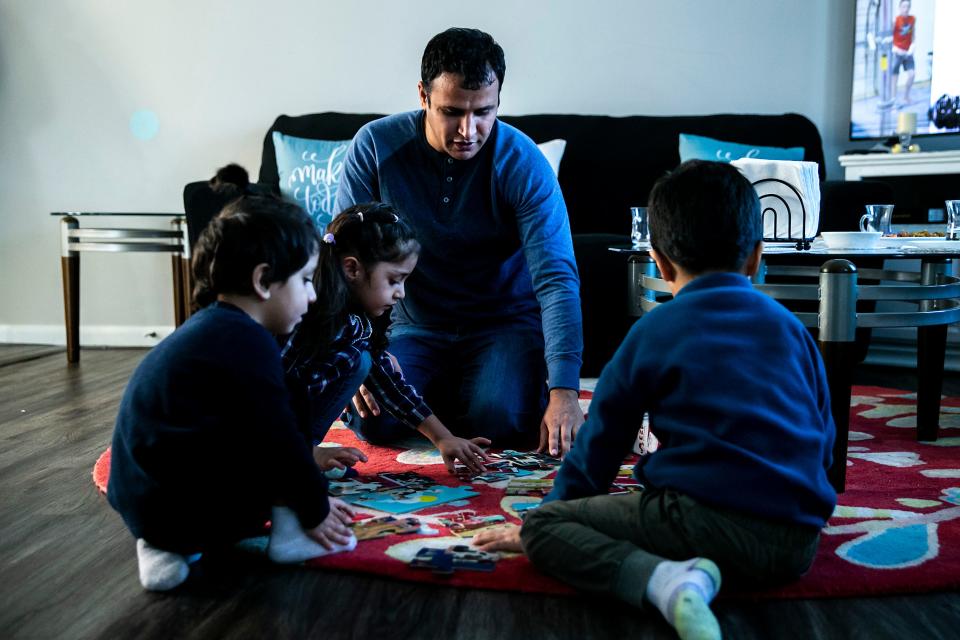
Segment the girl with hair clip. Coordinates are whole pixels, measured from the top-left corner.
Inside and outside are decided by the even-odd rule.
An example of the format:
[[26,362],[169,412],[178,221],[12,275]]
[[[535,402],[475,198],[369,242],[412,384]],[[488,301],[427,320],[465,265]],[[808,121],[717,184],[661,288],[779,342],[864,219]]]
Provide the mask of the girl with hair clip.
[[[315,445],[321,442],[332,424],[362,384],[372,393],[381,406],[402,423],[420,432],[437,447],[448,470],[454,474],[454,461],[459,460],[473,473],[485,472],[484,462],[490,460],[481,447],[491,444],[486,438],[465,439],[454,436],[432,412],[415,389],[406,383],[398,364],[387,351],[386,321],[393,306],[405,296],[404,282],[416,266],[420,247],[411,229],[389,204],[367,203],[352,206],[342,212],[329,224],[321,242],[319,264],[314,280],[318,299],[284,349],[283,354],[289,387],[293,390],[294,401]],[[314,458],[322,470],[334,473],[365,459],[358,449],[314,447]]]

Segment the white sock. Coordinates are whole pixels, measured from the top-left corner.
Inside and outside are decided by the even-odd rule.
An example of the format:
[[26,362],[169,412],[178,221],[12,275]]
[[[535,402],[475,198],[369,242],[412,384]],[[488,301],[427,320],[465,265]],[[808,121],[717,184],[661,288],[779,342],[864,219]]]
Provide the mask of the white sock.
[[657,565],[647,585],[646,597],[663,615],[666,621],[675,628],[681,639],[712,640],[721,638],[720,627],[709,605],[719,590],[721,581],[720,573],[716,564],[706,558],[695,558],[684,561],[663,561]]
[[189,574],[189,567],[187,559],[182,555],[167,551],[154,547],[140,537],[137,541],[137,552],[140,582],[145,589],[152,591],[166,591],[174,588],[183,583]]
[[351,534],[350,542],[345,545],[335,545],[333,549],[329,550],[315,540],[306,535],[302,528],[296,515],[290,508],[277,506],[272,508],[271,529],[267,553],[271,560],[278,563],[298,563],[308,559],[355,549],[357,542],[356,538]]

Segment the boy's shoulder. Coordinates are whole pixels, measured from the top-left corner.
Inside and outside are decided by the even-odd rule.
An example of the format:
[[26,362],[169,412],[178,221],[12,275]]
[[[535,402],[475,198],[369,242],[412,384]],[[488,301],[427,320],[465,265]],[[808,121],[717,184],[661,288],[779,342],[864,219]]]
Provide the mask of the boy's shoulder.
[[198,311],[155,348],[158,357],[209,356],[222,356],[225,361],[232,361],[262,358],[279,357],[279,346],[276,340],[265,328],[250,317],[247,313],[232,305],[216,302]]
[[649,316],[650,324],[659,324],[666,330],[678,331],[690,324],[699,325],[715,315],[736,313],[745,324],[756,323],[766,327],[779,325],[790,331],[803,329],[802,323],[785,307],[770,296],[755,288],[748,278],[738,273],[714,273],[698,276],[684,287],[671,303],[658,306],[653,313],[645,314],[644,319]]

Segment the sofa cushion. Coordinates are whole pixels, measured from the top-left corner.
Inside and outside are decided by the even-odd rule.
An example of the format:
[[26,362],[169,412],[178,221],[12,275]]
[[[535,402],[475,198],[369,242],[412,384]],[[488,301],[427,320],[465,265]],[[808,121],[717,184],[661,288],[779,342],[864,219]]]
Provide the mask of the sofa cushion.
[[781,147],[754,145],[715,139],[710,137],[681,133],[679,137],[679,154],[681,163],[690,160],[705,160],[727,162],[743,158],[770,160],[788,160],[799,161],[804,159],[804,147]]
[[351,140],[317,140],[286,135],[274,130],[272,135],[276,156],[280,192],[283,198],[304,208],[314,219],[319,229],[324,229],[336,213],[334,209],[344,158]]
[[554,139],[537,145],[540,150],[546,158],[557,177],[559,174],[560,165],[566,146],[566,141],[562,139]]

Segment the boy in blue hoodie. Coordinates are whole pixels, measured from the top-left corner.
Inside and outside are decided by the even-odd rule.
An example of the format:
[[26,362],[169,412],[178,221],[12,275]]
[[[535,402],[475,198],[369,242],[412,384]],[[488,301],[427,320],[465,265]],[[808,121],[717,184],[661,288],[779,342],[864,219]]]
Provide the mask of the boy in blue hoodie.
[[[786,582],[806,572],[815,557],[820,531],[836,504],[836,495],[827,478],[835,432],[823,363],[812,336],[788,310],[750,285],[762,257],[762,230],[759,201],[749,181],[730,165],[692,160],[657,182],[649,199],[651,254],[675,298],[643,316],[633,327],[599,379],[587,419],[542,506],[531,512],[517,535],[477,536],[481,549],[520,546],[538,568],[586,591],[612,594],[635,606],[652,603],[683,638],[720,638],[720,628],[708,605],[719,589],[721,572],[735,582],[754,587]],[[626,495],[605,495],[633,443],[644,412],[662,446],[639,460],[634,471],[644,490]]]

